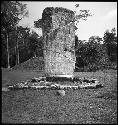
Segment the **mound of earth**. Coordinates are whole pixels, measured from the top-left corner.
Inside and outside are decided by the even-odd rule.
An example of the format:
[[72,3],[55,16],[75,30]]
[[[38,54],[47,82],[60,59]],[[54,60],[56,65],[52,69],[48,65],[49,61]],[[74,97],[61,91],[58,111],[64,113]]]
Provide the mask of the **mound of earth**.
[[44,61],[43,57],[34,57],[22,63],[20,63],[20,64],[13,67],[12,68],[12,69],[17,70],[43,70],[44,68]]

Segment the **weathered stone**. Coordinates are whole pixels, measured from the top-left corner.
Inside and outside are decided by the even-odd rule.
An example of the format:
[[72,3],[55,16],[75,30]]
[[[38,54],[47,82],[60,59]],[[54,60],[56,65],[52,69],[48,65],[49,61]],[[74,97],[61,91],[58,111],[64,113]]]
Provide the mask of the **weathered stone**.
[[45,73],[48,75],[72,75],[73,77],[73,73],[75,68],[75,48],[75,31],[74,16],[74,12],[70,10],[64,8],[60,8],[56,7],[57,8],[49,7],[45,9],[44,10],[42,16],[42,22],[41,20],[42,26],[43,35],[44,41],[44,50],[45,68]]
[[65,91],[63,90],[57,90],[57,94],[63,96],[65,96]]

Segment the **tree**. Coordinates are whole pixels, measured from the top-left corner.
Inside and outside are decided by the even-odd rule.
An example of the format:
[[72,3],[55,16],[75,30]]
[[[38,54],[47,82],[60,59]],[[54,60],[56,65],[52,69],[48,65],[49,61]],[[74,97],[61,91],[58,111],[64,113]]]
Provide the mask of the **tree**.
[[79,46],[76,52],[76,56],[77,64],[79,67],[87,67],[87,71],[91,71],[95,70],[94,71],[100,68],[101,67],[103,67],[108,61],[108,60],[103,44],[101,42],[102,40],[103,39],[98,36],[91,36],[88,41],[89,42],[84,42],[80,40],[78,41],[81,41],[77,43],[79,43],[78,47]]
[[98,62],[100,57],[99,58],[100,48],[101,47],[100,43],[102,40],[103,39],[98,36],[91,36],[88,41],[88,45],[89,49],[88,50],[88,54],[90,57],[90,61],[88,62],[92,63],[90,64]]
[[40,36],[35,32],[33,31],[29,38],[29,47],[33,54],[35,58],[36,56],[36,52],[38,45],[39,41],[38,37]]
[[[23,26],[17,26],[16,39],[16,47],[15,45],[16,49],[16,58],[17,56],[16,60],[16,64],[19,64],[20,62],[20,49],[24,48],[25,40],[25,36],[26,38],[30,36],[29,35],[30,29],[26,27],[26,28],[21,27]],[[26,37],[26,35],[27,35],[27,36]]]
[[9,60],[10,56],[9,51],[9,33],[15,30],[15,28],[18,23],[24,16],[28,15],[28,11],[26,9],[26,4],[22,4],[21,2],[17,1],[2,1],[1,4],[1,35],[4,35],[4,38],[5,40],[1,42],[5,42],[6,40],[7,50],[8,60],[7,58],[8,62],[8,68],[10,68]]
[[37,55],[40,57],[44,57],[43,52],[44,45],[43,42],[43,38],[42,35],[39,39],[38,37],[39,43],[38,41],[37,51]]
[[[16,31],[14,31],[10,32],[9,45],[10,50],[9,48],[10,52],[10,53],[15,60],[16,63],[14,64],[18,64],[23,61],[22,59],[24,58],[22,57],[24,53],[25,51],[26,53],[27,48],[28,48],[27,44],[27,40],[29,37],[29,35],[30,29],[26,27],[27,28],[21,27],[23,26],[18,26],[17,29],[17,34]],[[24,50],[25,48],[26,50]]]
[[76,34],[75,36],[75,50],[77,50],[78,46],[78,38]]
[[18,23],[23,17],[28,15],[28,12],[26,8],[26,4],[22,4],[21,2],[17,1],[2,1],[1,4],[1,15],[2,19],[1,17],[2,21],[1,19],[2,26],[2,30],[11,30],[9,29],[14,28],[14,25],[15,27],[17,23],[18,25]]
[[108,60],[112,62],[117,61],[117,40],[116,31],[114,27],[111,31],[110,33],[108,29],[104,34],[103,40],[104,38],[103,42],[107,52],[109,58],[110,59]]
[[99,61],[100,60],[102,51],[101,50],[101,44],[102,38],[101,38],[98,36],[91,36],[88,41],[87,46],[88,44],[88,50],[87,54],[88,52],[89,61],[92,66],[94,64],[98,65]]
[[84,61],[83,56],[84,58],[83,54],[84,56],[84,50],[83,52],[84,48],[84,44],[83,41],[78,39],[78,36],[75,35],[75,53],[76,59],[75,70],[77,70],[85,66],[83,65],[85,64]]
[[96,70],[101,68],[105,66],[108,62],[108,57],[105,50],[104,45],[100,42],[103,41],[102,38],[101,38],[98,36],[91,36],[88,41],[88,46],[87,44],[88,48],[87,55],[89,58],[88,59],[90,63],[89,62],[91,70],[93,69],[94,70],[95,69]]
[[103,39],[98,36],[92,36],[90,37],[88,42],[91,43],[93,43],[100,44],[100,43],[102,40]]

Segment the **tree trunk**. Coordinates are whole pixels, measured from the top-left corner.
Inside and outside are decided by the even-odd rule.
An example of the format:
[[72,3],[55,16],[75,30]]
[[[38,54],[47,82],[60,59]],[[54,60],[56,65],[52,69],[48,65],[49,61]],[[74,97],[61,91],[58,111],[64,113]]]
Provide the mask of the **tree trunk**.
[[17,50],[15,45],[15,49],[16,59],[16,66],[17,64]]
[[7,32],[7,56],[8,68],[10,68],[10,64],[9,59],[10,61],[9,57],[10,59],[9,48],[9,36]]
[[23,46],[24,44],[24,36],[23,38]]
[[19,52],[18,41],[17,42],[17,46],[18,58],[18,65],[19,63]]
[[34,57],[36,57],[36,52],[34,52]]
[[18,66],[19,62],[19,53],[18,40],[18,36],[17,29],[17,25],[16,27],[16,48],[17,54],[16,52],[17,57],[16,55],[17,59],[16,57],[17,61],[16,60]]

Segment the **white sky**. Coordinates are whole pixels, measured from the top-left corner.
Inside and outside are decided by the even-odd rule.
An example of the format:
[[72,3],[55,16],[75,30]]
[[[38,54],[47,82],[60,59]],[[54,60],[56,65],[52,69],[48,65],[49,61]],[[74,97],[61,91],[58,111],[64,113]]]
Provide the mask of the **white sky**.
[[[79,39],[82,40],[88,40],[91,36],[96,35],[103,37],[104,36],[104,32],[108,29],[110,30],[115,27],[117,31],[117,2],[55,2],[50,1],[48,2],[34,2],[27,1],[23,2],[21,2],[27,4],[27,8],[29,12],[29,17],[27,18],[23,18],[19,24],[20,25],[24,26],[28,26],[32,28],[34,30],[40,35],[41,35],[41,30],[39,29],[35,29],[34,26],[34,21],[38,21],[37,20],[42,18],[42,14],[43,10],[47,7],[62,7],[75,11],[83,9],[91,10],[89,11],[93,14],[94,14],[93,16],[89,17],[88,18],[86,21],[81,21],[78,25],[78,29],[76,33],[77,34]],[[75,4],[79,4],[79,8],[75,8]]]

